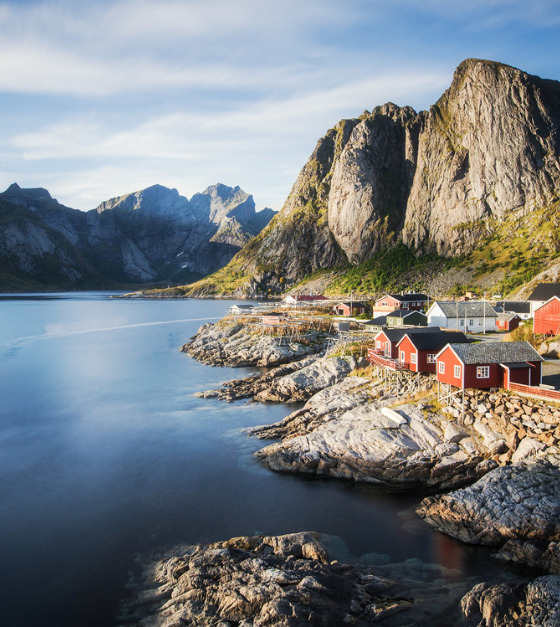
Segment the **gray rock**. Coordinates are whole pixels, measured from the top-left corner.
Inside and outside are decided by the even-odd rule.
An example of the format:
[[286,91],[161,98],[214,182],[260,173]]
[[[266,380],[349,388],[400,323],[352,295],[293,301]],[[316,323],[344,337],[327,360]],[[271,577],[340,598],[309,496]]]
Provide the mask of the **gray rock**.
[[477,584],[461,601],[461,608],[468,627],[484,626],[489,627],[557,627],[560,623],[560,577],[554,576],[543,576],[528,584],[523,582],[498,584],[493,586],[485,583]]
[[558,538],[560,533],[560,457],[550,456],[546,459],[522,462],[494,469],[471,486],[442,496],[425,498],[417,509],[417,514],[431,526],[446,534],[472,544],[501,545],[511,539],[549,542]]
[[512,457],[512,462],[518,462],[534,456],[539,452],[547,448],[545,444],[533,438],[525,437],[521,441]]

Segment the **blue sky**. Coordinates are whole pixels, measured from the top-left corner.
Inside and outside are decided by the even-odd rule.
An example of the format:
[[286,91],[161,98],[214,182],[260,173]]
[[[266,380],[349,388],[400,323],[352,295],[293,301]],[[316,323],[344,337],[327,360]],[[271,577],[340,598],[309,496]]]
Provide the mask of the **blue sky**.
[[433,104],[450,83],[455,67],[467,57],[497,60],[547,78],[560,80],[560,3],[556,0],[412,0],[100,0],[96,2],[0,0],[0,189],[16,181],[23,187],[46,187],[61,203],[84,210],[96,207],[102,201],[158,183],[172,188],[189,197],[217,182],[240,187],[253,194],[258,208],[280,208],[318,139],[341,118],[351,118],[388,101],[422,110]]

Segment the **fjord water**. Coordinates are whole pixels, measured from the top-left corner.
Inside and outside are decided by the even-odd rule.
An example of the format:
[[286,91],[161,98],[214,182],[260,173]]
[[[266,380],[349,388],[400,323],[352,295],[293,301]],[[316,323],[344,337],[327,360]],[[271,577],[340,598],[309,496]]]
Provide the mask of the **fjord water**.
[[216,387],[220,382],[250,373],[249,369],[212,368],[196,362],[177,350],[203,323],[223,316],[232,301],[113,299],[106,293],[0,296],[0,624],[6,627],[100,627],[118,625],[119,602],[128,597],[127,582],[142,561],[177,544],[221,540],[240,535],[314,530],[342,537],[350,558],[369,553],[389,554],[394,562],[414,558],[463,569],[463,577],[483,567],[462,546],[420,525],[411,531],[403,515],[422,495],[386,495],[371,487],[336,481],[310,480],[272,473],[257,465],[251,454],[266,443],[247,437],[242,428],[277,421],[289,413],[291,406],[223,402],[192,397],[195,392]]

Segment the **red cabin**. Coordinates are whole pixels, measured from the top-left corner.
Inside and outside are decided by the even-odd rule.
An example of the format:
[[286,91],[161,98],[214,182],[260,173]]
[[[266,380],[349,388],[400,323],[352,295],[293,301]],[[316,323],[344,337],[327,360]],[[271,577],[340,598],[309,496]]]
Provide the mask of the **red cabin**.
[[504,331],[512,331],[518,328],[521,321],[521,318],[515,313],[504,313],[498,315],[496,322],[497,330]]
[[383,351],[384,354],[395,359],[398,357],[398,351],[397,346],[405,334],[413,336],[427,334],[433,335],[438,333],[443,334],[444,332],[437,329],[426,327],[419,327],[421,328],[405,329],[385,329],[379,332],[375,337],[375,351]]
[[359,315],[365,313],[366,308],[364,304],[359,302],[341,302],[334,307],[333,311],[336,315],[351,316]]
[[534,311],[534,334],[557,335],[560,331],[560,299],[557,295],[553,297]]
[[528,342],[485,342],[478,344],[450,344],[441,350],[437,356],[437,369],[436,373],[438,381],[460,388],[476,388],[480,389],[499,388],[509,389],[509,383],[520,383],[525,385],[538,386],[541,382],[541,363],[543,359]]
[[430,329],[431,332],[418,334],[412,333],[406,333],[398,343],[396,348],[399,361],[409,363],[409,369],[414,372],[431,373],[436,373],[436,357],[443,347],[450,343],[468,343],[470,340],[461,332],[445,332],[438,330]]
[[417,310],[422,310],[428,301],[428,296],[422,294],[410,293],[405,295],[389,294],[375,302],[375,308],[390,311],[398,309]]

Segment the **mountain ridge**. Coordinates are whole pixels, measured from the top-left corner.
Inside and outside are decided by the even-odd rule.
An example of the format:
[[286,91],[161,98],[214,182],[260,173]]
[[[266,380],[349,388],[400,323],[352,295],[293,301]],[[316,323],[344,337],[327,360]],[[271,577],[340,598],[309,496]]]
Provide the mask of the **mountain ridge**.
[[[531,75],[511,66],[489,60],[467,59],[458,66],[449,87],[429,110],[417,113],[414,109],[388,103],[352,119],[342,120],[322,137],[298,177],[281,211],[253,241],[235,256],[228,266],[199,284],[184,287],[187,295],[229,294],[239,296],[287,289],[316,271],[327,268],[357,267],[375,259],[379,253],[403,243],[415,258],[434,255],[443,260],[470,256],[494,236],[508,240],[499,228],[509,220],[523,226],[534,212],[549,211],[553,216],[560,193],[560,82]],[[546,245],[551,256],[555,253],[555,235],[548,238]]]
[[[276,212],[266,208],[262,216],[256,211],[253,198],[238,187],[233,188],[220,184],[208,187],[193,203],[173,189],[158,185],[107,200],[94,209],[85,212],[60,205],[44,188],[23,189],[14,182],[0,197],[4,208],[0,226],[0,290],[23,289],[27,284],[30,289],[91,289],[95,287],[115,288],[157,281],[176,281],[200,278],[225,265],[239,249],[263,228]],[[213,215],[212,221],[197,209],[198,204],[206,198]],[[42,266],[49,266],[46,275]],[[214,191],[220,187],[220,196]]]

